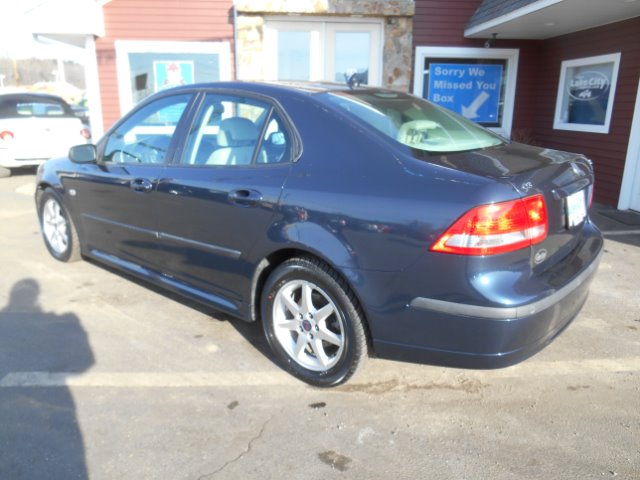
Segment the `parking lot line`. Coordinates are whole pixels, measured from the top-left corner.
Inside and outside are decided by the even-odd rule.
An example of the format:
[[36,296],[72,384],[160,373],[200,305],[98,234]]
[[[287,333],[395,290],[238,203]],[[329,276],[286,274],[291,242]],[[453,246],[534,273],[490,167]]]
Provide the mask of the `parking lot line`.
[[5,375],[0,382],[0,388],[17,387],[92,387],[137,388],[160,387],[167,388],[249,386],[289,386],[297,384],[302,384],[283,372],[275,370],[267,372],[174,372],[168,373],[146,372],[131,372],[127,373],[103,372],[72,373],[66,372],[53,373],[45,372],[16,372]]
[[[122,388],[178,388],[203,387],[277,386],[304,385],[280,370],[252,372],[88,372],[79,374],[67,372],[52,373],[46,372],[16,372],[5,375],[0,382],[0,388],[33,387],[99,387]],[[465,375],[472,377],[481,376],[486,380],[497,379],[537,377],[541,376],[552,377],[640,372],[640,357],[628,357],[626,358],[608,358],[570,361],[530,362],[500,370],[482,371],[466,371]]]
[[11,211],[1,211],[0,214],[0,219],[7,219],[30,215],[35,217],[35,210],[31,209],[27,210]]

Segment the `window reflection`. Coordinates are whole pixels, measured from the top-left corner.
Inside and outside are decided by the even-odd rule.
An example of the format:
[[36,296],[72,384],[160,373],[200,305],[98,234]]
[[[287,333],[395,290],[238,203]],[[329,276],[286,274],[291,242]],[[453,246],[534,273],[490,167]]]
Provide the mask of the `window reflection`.
[[310,63],[311,33],[303,31],[278,31],[278,79],[283,80],[310,80]]
[[336,32],[335,37],[335,81],[340,82],[352,81],[357,84],[368,84],[369,61],[370,51],[370,34],[367,32]]

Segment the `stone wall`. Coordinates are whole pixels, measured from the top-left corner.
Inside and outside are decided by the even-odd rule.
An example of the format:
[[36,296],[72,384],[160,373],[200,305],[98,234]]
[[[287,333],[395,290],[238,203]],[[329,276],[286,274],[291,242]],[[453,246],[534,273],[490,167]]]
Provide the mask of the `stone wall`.
[[408,92],[411,80],[412,62],[412,31],[414,10],[415,6],[413,0],[393,0],[389,1],[373,0],[235,0],[237,16],[236,22],[238,78],[242,80],[265,80],[265,63],[275,59],[275,52],[266,52],[264,45],[264,20],[270,16],[297,15],[301,23],[311,16],[325,17],[329,22],[332,17],[349,18],[374,18],[382,20],[384,27],[382,78],[383,86]]
[[359,15],[383,17],[388,16],[414,16],[414,0],[285,0],[235,0],[236,11],[248,13],[281,14],[293,13],[298,14],[334,15]]

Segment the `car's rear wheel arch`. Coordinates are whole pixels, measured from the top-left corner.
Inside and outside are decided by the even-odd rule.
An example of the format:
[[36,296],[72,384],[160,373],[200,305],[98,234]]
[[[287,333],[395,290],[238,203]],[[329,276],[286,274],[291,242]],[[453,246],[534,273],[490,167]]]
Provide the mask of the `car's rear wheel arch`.
[[275,251],[260,261],[254,273],[252,284],[250,321],[260,321],[260,304],[265,284],[269,276],[274,270],[287,261],[296,258],[307,259],[313,262],[319,262],[325,265],[338,277],[337,280],[342,283],[349,292],[355,307],[360,311],[362,318],[369,351],[372,352],[372,342],[370,329],[368,323],[366,312],[356,290],[352,286],[347,277],[337,268],[328,261],[317,254],[300,249],[293,248]]
[[291,374],[312,385],[322,387],[332,387],[347,381],[356,371],[371,350],[371,343],[364,312],[358,299],[342,273],[318,257],[301,251],[280,263],[271,270],[260,292],[260,320],[267,341],[278,364]]

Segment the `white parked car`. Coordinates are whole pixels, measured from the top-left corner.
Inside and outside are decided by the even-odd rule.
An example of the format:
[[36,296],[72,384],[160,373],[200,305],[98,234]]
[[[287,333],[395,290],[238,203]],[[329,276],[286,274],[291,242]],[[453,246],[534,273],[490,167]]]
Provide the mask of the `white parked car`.
[[29,93],[0,93],[0,177],[10,175],[13,168],[38,165],[53,157],[66,156],[70,147],[87,142],[92,134],[63,99],[54,95]]

